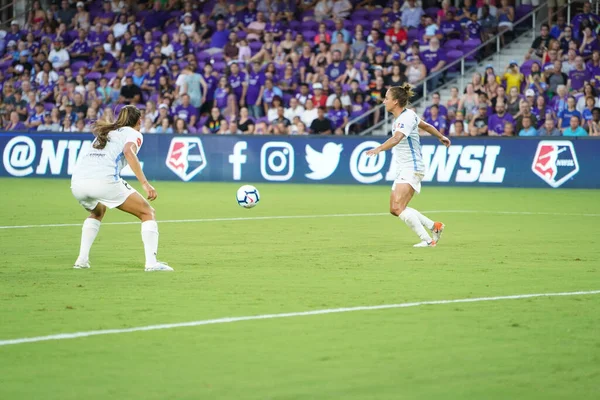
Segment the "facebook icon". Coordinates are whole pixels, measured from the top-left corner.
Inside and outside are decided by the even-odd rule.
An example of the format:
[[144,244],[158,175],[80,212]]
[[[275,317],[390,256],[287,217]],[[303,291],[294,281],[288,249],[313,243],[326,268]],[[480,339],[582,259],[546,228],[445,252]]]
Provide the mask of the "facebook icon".
[[242,170],[242,165],[247,162],[247,156],[242,153],[247,149],[247,141],[240,141],[235,144],[233,149],[233,153],[229,155],[228,162],[233,165],[233,180],[237,181],[241,180]]

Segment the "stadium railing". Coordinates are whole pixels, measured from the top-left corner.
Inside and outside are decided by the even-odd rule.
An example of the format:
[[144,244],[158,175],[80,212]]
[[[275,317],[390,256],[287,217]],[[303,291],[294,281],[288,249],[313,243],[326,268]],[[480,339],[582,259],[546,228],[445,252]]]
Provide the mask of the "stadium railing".
[[[456,74],[453,78],[464,76],[466,68],[476,66],[479,62],[476,57],[483,49],[495,43],[496,48],[495,55],[501,52],[501,36],[509,34],[506,31],[501,34],[497,34],[474,48],[464,52],[462,56],[454,61],[448,64],[435,75],[441,75]],[[369,117],[373,114],[378,111],[383,114],[383,118],[375,124],[360,132],[359,135],[367,135],[378,129],[385,128],[386,132],[389,131],[390,121],[390,117],[382,104],[373,108],[366,113],[352,119],[346,124],[345,131],[345,135],[350,135],[350,130],[353,125],[359,122],[364,122],[364,119]],[[547,3],[544,2],[513,23],[513,32],[520,32],[520,36],[533,33],[534,37],[537,35],[538,13],[547,7]],[[419,85],[421,89],[419,93],[422,96],[412,104],[417,107],[421,102],[426,100],[428,92],[427,86],[434,76],[429,76]],[[459,87],[460,94],[464,89],[464,80],[460,79]],[[451,82],[447,80],[444,85],[435,89],[436,92]],[[565,7],[570,12],[570,5],[575,2],[569,0],[569,5]],[[527,29],[519,29],[519,25],[527,25]],[[529,31],[528,26],[531,26],[532,31]],[[458,67],[461,72],[455,72]],[[570,15],[568,19],[570,22]]]

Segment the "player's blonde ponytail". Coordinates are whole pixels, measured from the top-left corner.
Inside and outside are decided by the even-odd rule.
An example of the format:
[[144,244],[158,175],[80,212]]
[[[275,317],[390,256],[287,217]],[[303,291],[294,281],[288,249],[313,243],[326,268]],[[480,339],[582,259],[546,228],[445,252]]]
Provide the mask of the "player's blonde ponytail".
[[112,131],[122,127],[135,127],[141,118],[141,111],[136,107],[132,105],[127,105],[120,110],[117,120],[115,121],[111,114],[107,114],[104,119],[97,120],[94,124],[93,128],[93,132],[96,138],[92,146],[97,149],[104,149],[109,140],[108,134]]

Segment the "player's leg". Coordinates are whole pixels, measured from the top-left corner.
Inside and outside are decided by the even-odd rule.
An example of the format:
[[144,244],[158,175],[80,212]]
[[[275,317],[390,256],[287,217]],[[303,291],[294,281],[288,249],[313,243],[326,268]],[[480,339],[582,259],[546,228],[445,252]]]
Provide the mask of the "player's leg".
[[418,215],[419,213],[415,210],[407,206],[415,193],[415,189],[408,183],[402,183],[396,182],[393,187],[390,199],[390,213],[395,216],[399,217],[403,221],[417,234],[422,241],[419,245],[426,246],[433,246],[436,244],[429,235],[420,220]]
[[173,269],[163,263],[157,261],[157,255],[159,235],[158,228],[155,218],[155,212],[146,199],[136,192],[132,192],[127,198],[118,208],[123,211],[134,215],[142,221],[141,228],[141,234],[144,247],[146,261],[145,266],[146,271],[172,271]]
[[76,261],[73,267],[76,269],[83,269],[90,268],[89,257],[90,250],[100,229],[101,222],[107,209],[103,204],[98,203],[93,207],[89,207],[92,209],[86,209],[91,213],[84,222],[82,228],[82,232],[80,244],[80,251]]

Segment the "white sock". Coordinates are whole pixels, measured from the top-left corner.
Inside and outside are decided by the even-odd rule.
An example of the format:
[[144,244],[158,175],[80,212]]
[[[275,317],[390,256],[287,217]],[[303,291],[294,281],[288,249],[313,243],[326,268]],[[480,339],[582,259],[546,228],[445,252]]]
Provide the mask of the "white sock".
[[154,266],[157,262],[157,256],[158,242],[159,236],[158,227],[156,221],[152,220],[148,221],[142,222],[141,227],[141,234],[144,247],[146,262],[145,266]]
[[405,222],[420,238],[422,240],[427,242],[431,242],[431,238],[423,226],[419,219],[418,214],[413,208],[407,208],[400,214],[399,218]]
[[90,250],[98,233],[100,228],[101,222],[95,219],[91,218],[87,218],[84,222],[82,228],[82,234],[81,238],[80,251],[79,255],[77,259],[77,263],[84,263],[89,261],[89,256]]
[[430,230],[433,230],[434,226],[434,221],[425,216],[418,211],[412,208],[408,207],[407,206],[406,210],[411,210],[416,213],[419,220],[423,226]]

